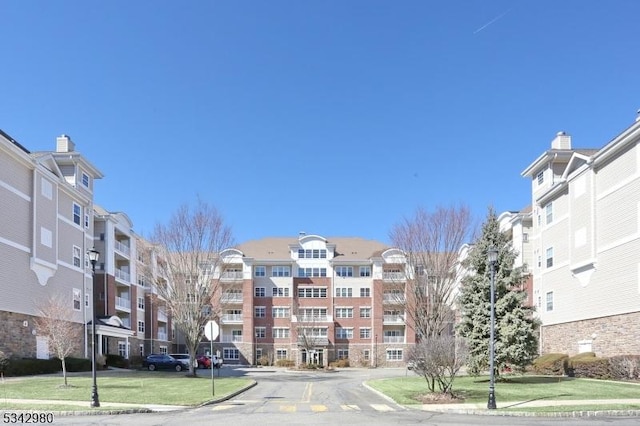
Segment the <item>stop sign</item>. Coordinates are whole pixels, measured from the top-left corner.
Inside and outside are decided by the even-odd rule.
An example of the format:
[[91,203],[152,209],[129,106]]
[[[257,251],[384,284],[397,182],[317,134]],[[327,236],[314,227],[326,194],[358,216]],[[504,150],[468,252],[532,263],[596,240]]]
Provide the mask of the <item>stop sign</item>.
[[208,340],[212,341],[216,339],[218,337],[219,333],[219,327],[216,321],[210,320],[212,321],[208,321],[208,322],[204,328],[204,333]]

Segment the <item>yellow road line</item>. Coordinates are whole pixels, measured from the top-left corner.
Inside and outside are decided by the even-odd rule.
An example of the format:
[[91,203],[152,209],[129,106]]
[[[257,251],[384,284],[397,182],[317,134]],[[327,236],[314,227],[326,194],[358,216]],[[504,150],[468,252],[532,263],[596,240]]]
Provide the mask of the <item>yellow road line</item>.
[[306,384],[305,389],[302,396],[301,402],[309,403],[311,399],[313,383],[311,382],[310,382]]
[[279,410],[282,412],[286,412],[291,413],[296,412],[296,406],[294,405],[280,405]]
[[311,405],[311,410],[314,412],[324,412],[328,410],[328,407],[324,405]]

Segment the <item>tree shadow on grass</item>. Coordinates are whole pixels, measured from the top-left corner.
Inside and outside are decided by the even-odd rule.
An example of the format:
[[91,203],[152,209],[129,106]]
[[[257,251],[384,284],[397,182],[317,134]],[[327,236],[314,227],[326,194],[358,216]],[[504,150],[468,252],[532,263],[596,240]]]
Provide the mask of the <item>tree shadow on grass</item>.
[[[576,379],[572,377],[558,376],[502,376],[497,378],[496,379],[496,383],[506,383],[531,385],[542,384],[548,384],[565,382],[569,382]],[[487,378],[482,378],[473,382],[476,383],[489,383],[490,380]]]

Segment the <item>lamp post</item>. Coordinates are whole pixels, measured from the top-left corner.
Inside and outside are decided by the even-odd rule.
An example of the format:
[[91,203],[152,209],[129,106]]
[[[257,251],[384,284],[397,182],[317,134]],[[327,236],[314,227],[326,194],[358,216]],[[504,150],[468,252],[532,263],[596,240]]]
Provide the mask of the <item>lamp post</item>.
[[[92,289],[92,378],[91,407],[100,407],[99,396],[98,397],[96,374],[96,330],[95,299],[94,292]],[[92,268],[92,281],[95,276],[95,266],[99,258],[100,253],[94,248],[93,248],[87,252]]]
[[492,246],[488,248],[487,257],[490,267],[490,336],[489,348],[490,350],[489,356],[490,366],[490,377],[489,394],[487,408],[490,409],[496,409],[495,388],[495,266],[497,262],[498,250]]

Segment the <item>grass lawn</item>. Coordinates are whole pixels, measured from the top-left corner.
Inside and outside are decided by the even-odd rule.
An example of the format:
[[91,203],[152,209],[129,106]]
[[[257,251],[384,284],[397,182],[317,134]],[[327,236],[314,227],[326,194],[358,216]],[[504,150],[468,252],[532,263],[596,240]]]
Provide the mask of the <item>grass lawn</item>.
[[[502,402],[508,401],[553,400],[584,400],[640,398],[640,385],[629,383],[551,376],[508,376],[497,381],[495,386],[496,400]],[[420,376],[377,380],[369,381],[368,385],[392,398],[397,402],[404,405],[420,404],[420,396],[428,393],[425,380]],[[468,403],[486,402],[488,395],[489,377],[485,376],[474,377],[468,376],[462,376],[455,379],[453,386],[454,393]]]
[[[133,371],[114,375],[98,375],[97,383],[100,402],[107,402],[137,404],[196,405],[228,395],[250,384],[253,380],[246,378],[226,377],[214,378],[215,396],[212,396],[212,384],[210,375],[204,374],[195,378],[174,372],[162,372]],[[30,377],[6,379],[0,383],[0,408],[8,408],[8,402],[2,399],[30,399],[80,401],[90,401],[92,382],[91,376],[81,376],[68,377],[68,387],[63,387],[63,377],[44,377],[30,376]]]

